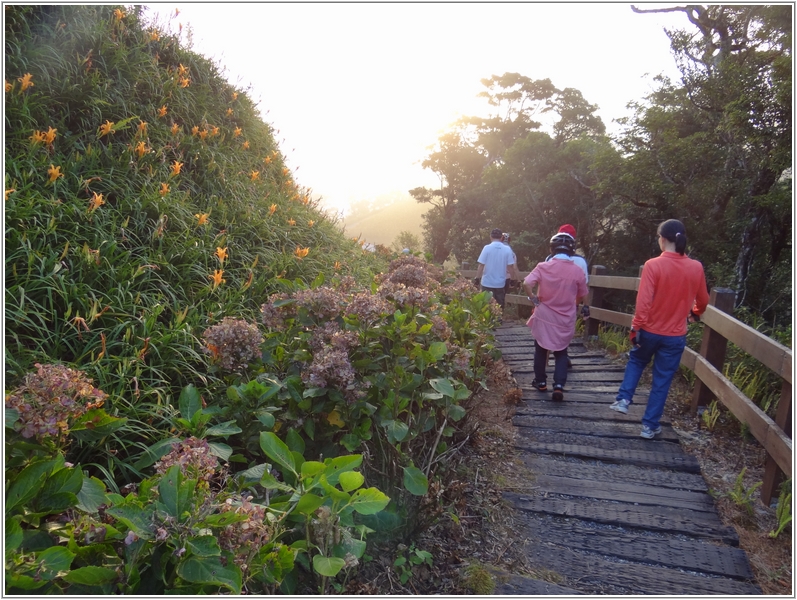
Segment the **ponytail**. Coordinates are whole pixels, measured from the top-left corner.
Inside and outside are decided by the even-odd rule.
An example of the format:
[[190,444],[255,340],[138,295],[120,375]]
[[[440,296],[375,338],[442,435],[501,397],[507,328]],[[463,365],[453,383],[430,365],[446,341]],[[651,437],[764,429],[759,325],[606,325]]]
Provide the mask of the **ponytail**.
[[661,223],[658,228],[658,235],[660,235],[669,241],[675,244],[675,249],[680,255],[684,255],[687,242],[687,238],[684,225],[678,220],[674,219],[670,219]]

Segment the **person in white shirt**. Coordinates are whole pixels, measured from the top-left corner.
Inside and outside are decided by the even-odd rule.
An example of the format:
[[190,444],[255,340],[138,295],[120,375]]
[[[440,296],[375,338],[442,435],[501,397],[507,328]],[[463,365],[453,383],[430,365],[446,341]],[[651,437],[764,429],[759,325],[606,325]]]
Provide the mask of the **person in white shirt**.
[[482,291],[490,291],[496,301],[503,310],[505,306],[505,298],[506,294],[505,287],[506,274],[508,267],[515,280],[520,279],[513,253],[510,247],[501,242],[503,233],[500,229],[496,228],[491,231],[491,242],[484,246],[478,259],[477,278],[480,282]]
[[[513,276],[512,267],[508,266],[506,271],[505,288],[505,293],[509,294],[511,286],[515,280],[513,280]],[[510,244],[511,238],[509,233],[504,232],[502,235],[502,243],[503,243],[511,248]],[[513,256],[515,267],[517,267],[517,259],[516,255],[513,250]]]

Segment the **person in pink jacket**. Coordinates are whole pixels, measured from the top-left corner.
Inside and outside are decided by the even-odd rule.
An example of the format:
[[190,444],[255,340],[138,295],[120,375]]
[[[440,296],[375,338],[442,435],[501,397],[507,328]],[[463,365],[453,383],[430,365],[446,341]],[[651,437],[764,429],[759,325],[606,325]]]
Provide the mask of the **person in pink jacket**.
[[532,385],[540,391],[547,391],[547,379],[546,370],[548,353],[553,352],[555,358],[553,400],[563,401],[567,374],[567,348],[574,335],[577,316],[577,306],[587,294],[586,276],[583,270],[570,259],[573,248],[572,238],[560,233],[550,239],[552,257],[548,260],[539,263],[524,280],[524,286],[529,297],[535,305],[534,311],[527,323],[535,340],[534,370],[535,376]]
[[671,219],[661,223],[658,228],[658,242],[662,255],[647,261],[643,267],[630,336],[632,347],[622,383],[611,409],[626,414],[643,371],[649,362],[653,360],[651,388],[642,422],[641,438],[652,439],[661,432],[660,421],[672,380],[678,368],[685,345],[688,322],[699,320],[699,316],[705,311],[709,299],[702,263],[685,256],[687,239],[684,226],[679,220]]

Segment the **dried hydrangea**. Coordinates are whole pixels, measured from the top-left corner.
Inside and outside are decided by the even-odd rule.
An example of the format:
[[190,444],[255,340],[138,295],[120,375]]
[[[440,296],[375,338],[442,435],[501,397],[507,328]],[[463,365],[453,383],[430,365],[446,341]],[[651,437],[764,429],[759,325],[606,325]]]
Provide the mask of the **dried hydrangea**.
[[238,503],[229,498],[221,507],[221,512],[233,512],[239,515],[246,515],[246,520],[229,524],[219,533],[218,541],[221,548],[230,552],[235,556],[234,561],[238,566],[245,570],[252,556],[265,545],[270,542],[273,536],[273,526],[267,519],[265,507],[251,502],[251,497],[245,497]]
[[102,407],[107,396],[104,392],[94,387],[92,381],[83,372],[60,365],[51,364],[43,365],[36,363],[37,371],[26,374],[23,385],[6,395],[6,409],[15,409],[20,415],[14,426],[24,438],[52,436],[65,436],[69,428],[69,422],[81,416],[89,409]]
[[302,380],[307,384],[313,387],[333,387],[345,392],[355,382],[356,374],[346,351],[330,347],[324,347],[314,354],[311,364],[302,373]]
[[155,463],[156,473],[163,474],[174,465],[179,465],[182,473],[188,477],[197,479],[201,481],[210,482],[215,474],[218,466],[218,459],[212,453],[207,440],[191,437],[182,441],[172,444],[172,450],[159,461]]
[[294,293],[294,297],[298,306],[304,308],[313,316],[323,319],[327,319],[339,317],[345,305],[345,300],[343,295],[339,291],[329,287],[324,286],[314,289],[300,290]]
[[269,295],[269,301],[261,306],[261,310],[262,320],[265,326],[272,330],[281,329],[285,327],[285,320],[296,316],[296,306],[295,302],[281,303],[291,298],[289,294],[283,293]]
[[460,277],[440,288],[439,295],[442,301],[447,304],[454,299],[461,299],[470,298],[480,290],[471,279]]
[[335,287],[340,293],[345,294],[349,293],[357,287],[356,281],[351,275],[346,275],[339,278],[334,279],[333,283]]
[[453,352],[452,365],[456,374],[460,376],[471,373],[471,364],[473,359],[473,355],[472,351],[457,345],[453,345],[448,348]]
[[432,332],[436,337],[442,341],[446,341],[453,335],[453,331],[444,318],[438,315],[435,315],[431,317],[432,323]]
[[403,284],[390,282],[389,281],[382,284],[378,290],[378,294],[383,297],[394,302],[401,307],[412,306],[427,306],[432,296],[432,292],[426,289],[413,287],[408,287]]
[[312,335],[308,341],[308,345],[313,352],[317,352],[328,346],[340,350],[347,351],[356,347],[359,343],[359,337],[356,332],[342,330],[336,322],[328,322],[321,326],[315,328]]
[[246,369],[250,361],[260,357],[261,353],[260,347],[264,340],[256,325],[250,323],[245,320],[231,317],[225,317],[222,322],[207,329],[203,334],[206,344],[205,351],[211,354],[213,361],[226,371],[233,372]]
[[386,314],[390,314],[394,311],[391,306],[383,297],[366,292],[362,292],[354,295],[350,300],[345,310],[346,314],[356,316],[363,325],[373,324]]

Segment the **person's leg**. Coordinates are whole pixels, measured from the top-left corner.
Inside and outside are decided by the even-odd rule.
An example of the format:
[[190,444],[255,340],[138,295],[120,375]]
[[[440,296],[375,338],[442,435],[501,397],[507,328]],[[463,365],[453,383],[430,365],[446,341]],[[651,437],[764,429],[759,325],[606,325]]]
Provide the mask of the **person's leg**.
[[643,372],[656,350],[656,345],[659,337],[644,331],[639,331],[637,335],[638,346],[634,347],[630,352],[623,379],[615,400],[627,400],[629,404],[633,402],[633,398],[640,379]]
[[554,384],[557,385],[565,386],[567,378],[567,368],[568,370],[567,362],[568,358],[566,349],[554,352],[555,361],[554,378]]
[[686,342],[685,336],[656,336],[660,338],[653,361],[651,389],[646,408],[642,421],[643,425],[654,431],[658,428],[672,380],[679,367],[680,361]]
[[504,288],[492,288],[493,296],[498,304],[500,305],[503,311],[505,308],[505,304],[506,292]]
[[548,350],[544,348],[535,339],[534,370],[534,379],[538,390],[542,384],[544,388],[547,378],[546,370],[547,362]]

